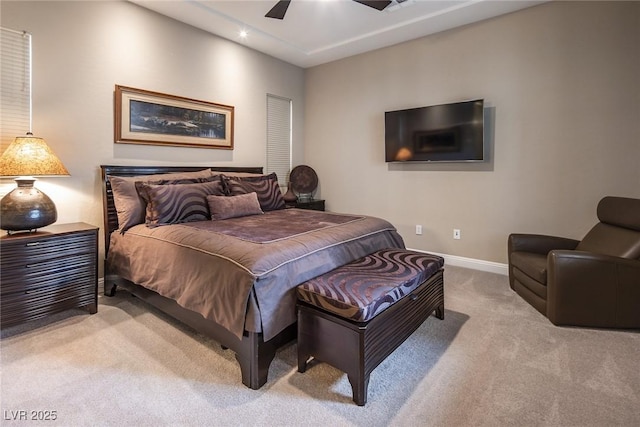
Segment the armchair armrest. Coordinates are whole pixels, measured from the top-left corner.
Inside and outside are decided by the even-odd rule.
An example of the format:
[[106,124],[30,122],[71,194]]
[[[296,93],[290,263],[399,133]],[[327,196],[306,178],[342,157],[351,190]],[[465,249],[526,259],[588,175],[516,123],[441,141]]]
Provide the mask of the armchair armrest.
[[640,260],[628,259],[582,251],[562,250],[552,250],[548,256],[547,309],[547,316],[551,322],[557,325],[568,325],[598,327],[640,328]]
[[510,234],[508,240],[508,254],[517,251],[536,253],[544,255],[548,254],[552,250],[557,249],[574,250],[580,242],[577,240],[560,237],[535,234]]

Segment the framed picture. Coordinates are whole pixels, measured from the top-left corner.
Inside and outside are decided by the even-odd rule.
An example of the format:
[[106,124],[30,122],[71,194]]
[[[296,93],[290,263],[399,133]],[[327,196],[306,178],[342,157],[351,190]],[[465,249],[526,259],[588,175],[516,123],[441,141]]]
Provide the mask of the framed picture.
[[115,90],[115,143],[141,144],[226,149],[233,149],[234,107],[225,105],[116,85]]

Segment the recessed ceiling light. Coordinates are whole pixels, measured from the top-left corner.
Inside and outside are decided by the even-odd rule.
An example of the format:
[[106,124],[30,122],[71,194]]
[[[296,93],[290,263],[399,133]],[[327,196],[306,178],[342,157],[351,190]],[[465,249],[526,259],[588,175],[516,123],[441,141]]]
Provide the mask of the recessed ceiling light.
[[248,31],[246,30],[240,30],[239,34],[240,38],[245,39],[248,37]]

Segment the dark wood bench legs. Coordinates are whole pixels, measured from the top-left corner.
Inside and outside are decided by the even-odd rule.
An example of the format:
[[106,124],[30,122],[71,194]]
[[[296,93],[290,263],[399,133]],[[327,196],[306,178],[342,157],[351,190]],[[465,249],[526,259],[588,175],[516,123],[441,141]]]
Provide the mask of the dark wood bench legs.
[[353,375],[347,374],[347,376],[352,388],[353,401],[359,406],[363,406],[366,404],[367,398],[369,378],[369,375],[367,375],[362,378],[357,375]]

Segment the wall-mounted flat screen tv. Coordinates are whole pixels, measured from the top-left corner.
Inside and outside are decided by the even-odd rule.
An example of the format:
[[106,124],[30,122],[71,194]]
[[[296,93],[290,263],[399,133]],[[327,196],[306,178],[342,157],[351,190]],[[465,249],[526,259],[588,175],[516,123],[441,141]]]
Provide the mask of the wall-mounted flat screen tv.
[[385,156],[386,162],[404,162],[408,161],[425,162],[477,162],[484,161],[484,99],[385,112]]

